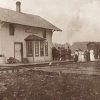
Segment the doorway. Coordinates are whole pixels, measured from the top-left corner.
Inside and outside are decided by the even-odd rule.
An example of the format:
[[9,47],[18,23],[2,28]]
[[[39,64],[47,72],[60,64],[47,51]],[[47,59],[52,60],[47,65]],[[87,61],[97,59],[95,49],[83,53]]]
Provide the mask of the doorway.
[[14,58],[20,61],[21,63],[23,60],[23,43],[21,42],[15,42],[14,45]]

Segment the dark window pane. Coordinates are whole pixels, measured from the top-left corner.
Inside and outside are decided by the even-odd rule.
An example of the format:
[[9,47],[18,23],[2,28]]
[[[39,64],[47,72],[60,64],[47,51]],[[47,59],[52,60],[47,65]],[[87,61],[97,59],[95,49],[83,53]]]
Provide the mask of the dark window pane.
[[44,56],[44,42],[42,40],[40,43],[40,56]]
[[14,24],[9,24],[9,33],[10,35],[14,35],[15,29]]
[[48,56],[48,42],[46,42],[45,45],[45,56]]
[[33,53],[32,49],[33,51],[32,46],[32,41],[26,41],[26,45],[27,51],[26,49],[27,53],[27,56],[32,56],[33,54]]
[[35,56],[38,57],[39,55],[39,41],[35,41]]

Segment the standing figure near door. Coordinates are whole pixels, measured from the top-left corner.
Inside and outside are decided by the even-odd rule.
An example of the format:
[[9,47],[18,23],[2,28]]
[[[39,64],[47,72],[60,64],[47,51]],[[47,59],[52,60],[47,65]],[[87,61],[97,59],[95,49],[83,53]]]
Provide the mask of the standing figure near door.
[[95,61],[94,52],[94,50],[90,50],[90,61]]

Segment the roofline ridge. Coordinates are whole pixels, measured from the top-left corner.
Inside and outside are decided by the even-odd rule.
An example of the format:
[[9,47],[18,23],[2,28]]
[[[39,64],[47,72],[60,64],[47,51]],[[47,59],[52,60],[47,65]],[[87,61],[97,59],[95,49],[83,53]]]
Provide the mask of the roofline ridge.
[[[50,22],[44,18],[38,15],[32,15],[34,14],[20,12],[20,13],[14,10],[6,8],[0,7],[1,16],[0,17],[1,17],[3,14],[6,19],[8,18],[8,20],[7,21],[3,18],[1,18],[2,21],[7,22],[15,23],[18,24],[31,26],[43,28],[50,29],[54,31],[62,31],[62,30],[54,25]],[[27,17],[28,19],[31,19],[32,16],[34,20],[32,20],[33,22],[32,24],[31,20],[29,20],[29,22],[26,21]],[[36,24],[34,24],[34,22],[35,20]],[[19,16],[19,20],[17,19]],[[42,24],[39,23],[40,21],[41,23]],[[23,19],[24,18],[26,19]]]

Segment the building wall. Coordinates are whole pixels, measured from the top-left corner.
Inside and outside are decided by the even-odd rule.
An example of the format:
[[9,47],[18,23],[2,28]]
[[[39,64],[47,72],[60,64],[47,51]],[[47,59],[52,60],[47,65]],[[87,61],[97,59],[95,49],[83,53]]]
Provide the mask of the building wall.
[[[0,54],[3,54],[6,58],[7,59],[10,57],[14,57],[14,42],[22,42],[23,44],[23,58],[26,58],[27,57],[26,54],[26,41],[24,40],[28,35],[32,35],[33,34],[38,36],[43,37],[42,33],[42,29],[38,28],[34,29],[36,28],[33,29],[32,33],[29,33],[25,32],[25,30],[27,27],[28,26],[16,25],[15,26],[15,32],[14,36],[9,35],[9,25],[7,22],[2,28],[0,31]],[[35,57],[34,60],[36,62],[46,61],[50,61],[52,58],[51,52],[52,44],[52,34],[48,29],[47,34],[48,48],[49,50],[48,51],[49,55],[46,57],[42,56],[44,57]],[[33,62],[33,57],[28,57],[28,58],[30,62]]]

